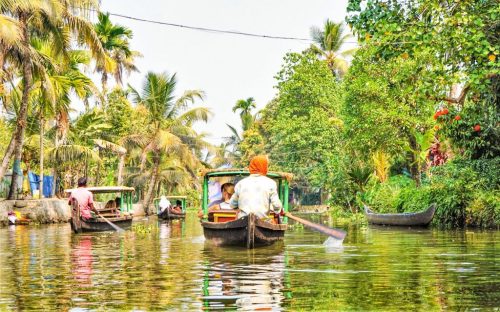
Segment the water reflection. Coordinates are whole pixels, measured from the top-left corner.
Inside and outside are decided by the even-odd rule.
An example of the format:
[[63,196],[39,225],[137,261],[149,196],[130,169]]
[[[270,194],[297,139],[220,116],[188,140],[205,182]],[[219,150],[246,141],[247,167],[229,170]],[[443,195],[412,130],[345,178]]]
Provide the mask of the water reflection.
[[74,277],[76,281],[80,286],[85,287],[85,286],[90,287],[92,284],[92,267],[94,260],[92,253],[92,245],[91,236],[84,235],[79,237],[75,240],[77,240],[76,246],[74,246],[71,253],[72,271]]
[[332,248],[324,245],[326,236],[298,227],[287,233],[284,244],[252,250],[233,248],[214,248],[203,240],[202,229],[195,214],[190,214],[185,221],[159,222],[154,218],[134,224],[145,231],[128,231],[123,234],[112,232],[73,235],[68,224],[0,228],[0,311],[25,310],[157,311],[242,310],[287,310],[291,311],[372,310],[492,310],[499,307],[500,295],[498,247],[500,232],[471,230],[444,231],[436,229],[403,229],[340,225],[348,234],[341,248]]
[[234,248],[217,248],[206,242],[203,253],[205,263],[204,268],[204,281],[202,290],[204,307],[208,310],[227,308],[237,308],[244,311],[265,310],[280,310],[285,296],[286,254],[283,244],[253,250]]

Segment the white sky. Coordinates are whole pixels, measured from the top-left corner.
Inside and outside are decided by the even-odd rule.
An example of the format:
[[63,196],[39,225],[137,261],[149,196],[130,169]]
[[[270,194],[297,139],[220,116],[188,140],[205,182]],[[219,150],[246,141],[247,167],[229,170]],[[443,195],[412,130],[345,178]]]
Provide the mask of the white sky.
[[[219,34],[158,25],[111,16],[112,22],[124,25],[133,30],[134,37],[131,41],[132,49],[141,52],[143,57],[137,60],[137,66],[141,72],[133,74],[124,80],[139,90],[144,76],[148,71],[176,73],[178,79],[177,90],[178,94],[187,89],[200,89],[206,92],[206,100],[199,104],[209,107],[214,114],[209,123],[197,126],[197,130],[209,133],[208,141],[214,144],[221,143],[222,137],[230,135],[226,123],[240,127],[239,115],[232,113],[232,107],[238,99],[254,97],[260,110],[275,96],[275,81],[273,77],[279,71],[285,52],[299,52],[309,46],[308,42],[247,37],[225,34]],[[288,0],[178,0],[104,0],[100,3],[102,11],[158,21],[210,28],[241,31],[261,34],[292,37],[309,38],[310,26],[321,26],[327,17],[335,21],[344,21],[347,0],[312,0],[308,1]]]

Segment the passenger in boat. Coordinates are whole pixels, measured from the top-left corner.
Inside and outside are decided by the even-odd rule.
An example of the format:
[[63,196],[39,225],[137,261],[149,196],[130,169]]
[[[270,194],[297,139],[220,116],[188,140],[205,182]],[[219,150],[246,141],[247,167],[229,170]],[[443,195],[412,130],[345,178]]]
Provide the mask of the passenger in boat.
[[167,196],[162,195],[160,198],[159,206],[160,210],[158,214],[162,214],[165,210],[166,209],[170,209],[171,205],[170,201],[165,197]]
[[171,207],[171,212],[177,214],[182,214],[182,202],[179,200],[177,200],[175,206]]
[[231,209],[230,204],[230,200],[235,191],[235,187],[233,183],[224,183],[221,187],[222,197],[220,200],[216,201],[209,206],[208,211],[208,212],[212,212],[216,210],[225,209]]
[[240,218],[252,213],[261,218],[267,218],[270,211],[278,215],[282,209],[282,204],[278,195],[276,182],[266,176],[268,171],[268,160],[267,156],[260,155],[252,158],[249,166],[250,176],[243,179],[236,184],[235,191],[230,201],[231,208],[235,209],[239,208],[240,210],[238,217]]
[[[234,193],[234,189],[235,187],[233,183],[227,182],[229,183],[224,183],[221,187],[222,198],[218,200],[216,200],[212,202],[208,205],[208,211],[209,213],[219,209],[231,209],[230,204],[230,199]],[[199,218],[203,218],[203,211],[199,209],[198,216]]]
[[90,191],[87,190],[87,180],[84,176],[78,179],[78,188],[72,191],[69,200],[69,204],[71,205],[73,200],[76,200],[78,203],[80,208],[80,212],[82,219],[87,220],[92,219],[96,216],[92,213],[98,214],[97,210],[94,206],[93,195]]

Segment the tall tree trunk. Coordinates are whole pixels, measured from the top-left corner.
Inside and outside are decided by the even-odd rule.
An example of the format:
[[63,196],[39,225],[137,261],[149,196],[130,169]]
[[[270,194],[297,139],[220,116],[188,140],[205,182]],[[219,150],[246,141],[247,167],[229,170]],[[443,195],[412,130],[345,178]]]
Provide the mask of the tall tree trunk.
[[154,189],[158,178],[160,161],[160,156],[158,155],[154,155],[153,166],[152,174],[150,184],[148,185],[148,189],[143,202],[144,212],[145,210],[146,216],[150,214],[149,206],[151,203],[153,196]]
[[[14,137],[15,142],[14,155],[14,164],[19,165],[21,161],[24,139],[25,130],[27,122],[27,113],[29,101],[29,98],[33,83],[32,68],[32,61],[25,55],[22,63],[23,79],[23,89],[22,98],[17,118],[16,130]],[[27,16],[23,12],[20,16],[20,25],[23,33],[22,44],[25,48],[30,46],[30,40],[27,25]],[[17,170],[13,170],[12,179],[8,199],[14,199],[17,189],[17,182],[18,174]]]
[[45,122],[43,114],[41,114],[40,121],[40,168],[40,172],[39,197],[40,199],[44,197],[43,193],[43,189],[44,169],[44,126]]
[[420,186],[421,180],[420,169],[418,155],[416,155],[414,151],[418,149],[417,143],[414,136],[410,134],[408,138],[409,138],[409,143],[411,151],[410,153],[409,151],[410,172],[412,176],[412,177],[415,181],[417,187]]
[[117,177],[117,185],[119,185],[119,186],[123,184],[123,172],[125,161],[125,154],[119,156],[118,170]]
[[105,104],[104,102],[107,96],[107,86],[108,76],[106,72],[104,71],[102,74],[101,83],[102,81],[102,89],[103,103],[101,105],[102,108],[104,108]]
[[0,169],[0,180],[4,177],[6,169],[8,168],[8,166],[13,154],[15,145],[15,139],[14,141],[15,134],[13,134],[11,138],[10,142],[5,152]]

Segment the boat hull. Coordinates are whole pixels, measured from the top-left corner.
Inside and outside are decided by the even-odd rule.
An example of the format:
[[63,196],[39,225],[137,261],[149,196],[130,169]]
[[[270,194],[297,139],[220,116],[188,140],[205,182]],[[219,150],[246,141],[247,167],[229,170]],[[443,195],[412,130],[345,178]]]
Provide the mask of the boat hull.
[[239,246],[249,248],[249,249],[261,246],[266,246],[282,240],[287,229],[287,224],[275,224],[259,219],[255,215],[251,214],[242,218],[227,222],[202,222],[205,238],[215,245],[220,246]]
[[179,214],[170,213],[167,208],[166,210],[159,214],[158,213],[158,217],[165,220],[183,219],[185,218],[185,213]]
[[[115,230],[112,226],[103,219],[102,218],[89,220],[83,220],[80,216],[80,211],[79,206],[75,200],[72,206],[72,216],[70,224],[73,232],[77,233],[88,232],[111,231]],[[133,216],[118,216],[116,217],[111,217],[105,218],[109,221],[113,223],[117,226],[125,230],[131,228]]]
[[399,226],[425,226],[429,225],[433,218],[436,209],[436,205],[432,204],[427,210],[421,212],[413,213],[387,214],[382,214],[376,213],[370,210],[368,206],[365,205],[365,214],[369,223],[372,224],[384,225]]

